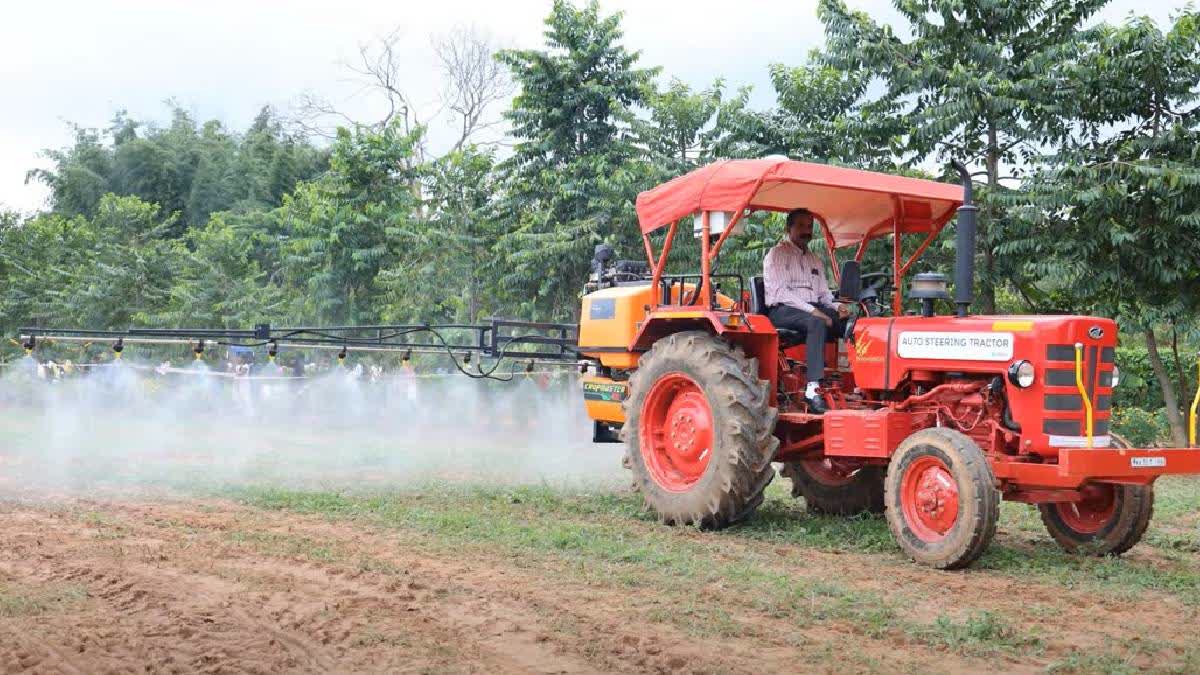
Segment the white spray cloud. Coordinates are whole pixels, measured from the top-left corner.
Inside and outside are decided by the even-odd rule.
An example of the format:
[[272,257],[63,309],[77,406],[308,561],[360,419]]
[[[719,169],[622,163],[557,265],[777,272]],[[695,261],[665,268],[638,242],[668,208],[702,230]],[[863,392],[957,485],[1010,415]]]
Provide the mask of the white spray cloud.
[[185,492],[235,486],[268,486],[350,490],[407,489],[438,481],[483,485],[549,484],[558,487],[617,488],[629,482],[620,464],[621,445],[591,443],[591,423],[585,413],[577,376],[561,373],[553,377],[520,377],[509,383],[471,379],[458,374],[412,378],[391,374],[372,381],[341,368],[307,379],[283,379],[281,370],[270,365],[248,380],[224,377],[199,362],[189,368],[154,371],[150,364],[118,363],[55,380],[31,377],[36,365],[28,361],[6,368],[0,378],[0,497],[39,497],[161,489]]

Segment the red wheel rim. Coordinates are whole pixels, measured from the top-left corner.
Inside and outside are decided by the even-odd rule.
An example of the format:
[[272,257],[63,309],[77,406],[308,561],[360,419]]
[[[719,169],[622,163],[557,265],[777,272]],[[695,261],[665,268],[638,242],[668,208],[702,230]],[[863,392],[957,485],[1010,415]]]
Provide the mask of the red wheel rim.
[[686,491],[704,475],[712,455],[713,421],[712,411],[699,385],[689,377],[680,373],[671,373],[660,378],[650,389],[643,404],[639,429],[641,453],[646,467],[657,484],[667,490],[677,492]]
[[848,468],[840,466],[827,458],[800,461],[804,470],[815,480],[823,485],[834,487],[846,486],[852,482],[858,467]]
[[901,503],[906,522],[913,533],[921,540],[932,543],[941,540],[957,522],[959,506],[958,486],[950,470],[940,458],[933,456],[920,456],[909,464],[902,479],[901,490]]
[[1059,503],[1054,506],[1064,524],[1076,532],[1084,534],[1096,534],[1110,522],[1116,513],[1116,490],[1114,485],[1087,485],[1081,491],[1082,497],[1081,501]]

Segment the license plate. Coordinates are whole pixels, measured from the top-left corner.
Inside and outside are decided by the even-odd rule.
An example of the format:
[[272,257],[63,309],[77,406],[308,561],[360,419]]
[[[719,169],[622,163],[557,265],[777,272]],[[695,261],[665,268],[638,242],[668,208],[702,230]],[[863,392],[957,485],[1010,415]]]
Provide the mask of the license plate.
[[1166,457],[1132,457],[1130,460],[1132,468],[1165,467],[1166,465]]

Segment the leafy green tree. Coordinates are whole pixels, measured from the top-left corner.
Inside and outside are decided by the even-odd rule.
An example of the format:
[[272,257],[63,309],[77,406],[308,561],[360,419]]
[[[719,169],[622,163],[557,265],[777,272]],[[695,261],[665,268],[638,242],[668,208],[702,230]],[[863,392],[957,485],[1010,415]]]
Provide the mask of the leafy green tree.
[[76,128],[73,146],[43,153],[53,164],[53,168],[29,171],[26,179],[39,181],[50,187],[50,204],[54,212],[92,217],[105,193],[130,196],[159,205],[163,212],[183,215],[164,236],[181,238],[187,228],[203,225],[211,213],[227,210],[249,211],[274,208],[301,181],[314,177],[325,169],[326,154],[309,143],[289,135],[269,106],[262,109],[244,136],[226,131],[219,121],[211,120],[198,127],[189,113],[177,105],[171,105],[171,123],[165,127],[142,123],[120,112],[106,130]]
[[654,162],[666,179],[694,168],[712,156],[712,138],[717,132],[715,125],[722,103],[724,84],[719,78],[708,89],[696,91],[680,80],[673,78],[665,89],[650,92],[647,102],[651,118],[640,126],[640,135],[650,154],[649,161]]
[[[821,0],[817,12],[826,29],[828,63],[842,70],[867,73],[881,78],[886,88],[880,99],[902,107],[906,137],[903,149],[918,159],[960,160],[982,163],[990,193],[1002,190],[1002,180],[1019,173],[1021,159],[1033,157],[1044,144],[1064,135],[1071,121],[1061,114],[1058,67],[1080,41],[1081,25],[1108,0],[895,0],[894,6],[909,25],[899,30],[877,22],[864,12],[851,11],[842,0]],[[994,247],[1004,239],[995,208],[987,207],[981,220],[982,268],[979,277],[979,298],[983,313],[995,312],[995,285],[1008,273],[994,256]]]
[[103,195],[108,191],[109,177],[112,172],[112,151],[104,142],[100,131],[72,125],[74,136],[74,144],[67,148],[43,151],[42,156],[52,161],[55,166],[55,170],[33,169],[26,174],[26,182],[39,181],[50,189],[50,201],[56,212],[67,216],[92,214]]
[[286,302],[279,289],[267,282],[267,273],[260,269],[242,235],[218,213],[205,227],[189,231],[187,238],[188,249],[172,281],[167,309],[150,318],[151,323],[167,326],[192,325],[237,328],[243,328],[264,321],[275,322],[285,317]]
[[621,43],[620,13],[603,17],[595,0],[582,8],[557,0],[546,22],[546,49],[501,51],[498,56],[511,70],[519,90],[507,115],[516,141],[512,157],[501,166],[506,176],[504,210],[511,219],[511,232],[500,240],[500,249],[508,267],[505,283],[523,313],[565,316],[572,311],[595,244],[606,241],[629,253],[641,250],[632,203],[636,193],[651,183],[643,179],[651,169],[639,159],[643,153],[635,143],[634,109],[645,105],[649,83],[657,70],[636,67],[641,53],[628,51]]
[[[1197,90],[1200,79],[1200,14],[1188,9],[1164,32],[1147,18],[1135,18],[1120,26],[1099,25],[1062,70],[1064,108],[1079,121],[1075,138],[1059,152],[1045,159],[1039,172],[1027,182],[1028,204],[1023,213],[1027,230],[999,250],[1025,261],[1026,273],[1047,280],[1075,308],[1083,308],[1118,317],[1122,324],[1139,331],[1144,339],[1150,364],[1159,384],[1175,444],[1186,443],[1179,393],[1187,394],[1187,379],[1179,372],[1174,383],[1159,351],[1160,331],[1167,330],[1174,346],[1179,329],[1193,324],[1200,302],[1194,290],[1200,286],[1200,119]],[[1176,347],[1173,362],[1181,361]]]
[[774,64],[770,66],[771,82],[776,94],[776,108],[766,111],[750,110],[745,93],[723,105],[718,125],[715,154],[722,156],[754,158],[778,154],[801,160],[836,163],[875,169],[893,169],[898,144],[904,132],[891,98],[870,99],[866,96],[871,74],[864,71],[849,71],[822,64],[820,54],[813,52],[808,64],[796,67]]
[[396,123],[375,131],[365,128],[339,130],[332,151],[329,171],[318,180],[300,184],[285,200],[278,216],[286,225],[288,239],[282,250],[285,283],[294,301],[292,316],[307,321],[342,323],[372,323],[379,319],[383,293],[376,280],[381,270],[389,268],[397,258],[397,234],[408,225],[418,205],[411,190],[414,177],[401,167],[408,167],[421,131],[405,134]]
[[99,241],[90,222],[80,215],[43,214],[27,219],[20,218],[15,214],[7,214],[0,222],[0,326],[5,336],[13,336],[20,325],[50,325],[61,315],[61,304],[70,298],[64,291],[71,283]]
[[396,256],[393,265],[381,272],[381,282],[387,293],[386,319],[404,322],[444,320],[470,322],[501,313],[501,288],[497,281],[502,272],[496,253],[497,240],[503,233],[502,219],[498,217],[495,195],[499,189],[493,154],[469,145],[431,162],[426,171],[424,217],[417,217],[397,228],[395,234]]
[[185,209],[189,224],[193,226],[202,225],[212,213],[226,209],[239,198],[238,175],[236,171],[237,141],[227,133],[218,121],[210,121],[205,124],[200,132],[198,161],[186,200]]
[[131,196],[121,197],[110,194],[101,199],[91,223],[96,242],[92,250],[79,253],[69,282],[61,289],[55,318],[60,324],[116,328],[142,323],[165,307],[173,279],[183,254],[183,248],[164,234],[176,230],[176,214],[162,217],[158,206]]

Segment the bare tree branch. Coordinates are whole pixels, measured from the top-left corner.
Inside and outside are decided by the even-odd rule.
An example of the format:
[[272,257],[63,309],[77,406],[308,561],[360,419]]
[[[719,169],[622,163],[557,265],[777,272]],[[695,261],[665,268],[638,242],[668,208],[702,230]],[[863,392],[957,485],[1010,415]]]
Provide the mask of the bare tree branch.
[[[416,107],[407,91],[403,87],[403,63],[398,48],[403,32],[398,28],[371,41],[359,44],[356,59],[340,64],[354,76],[351,80],[362,84],[353,96],[366,95],[382,96],[386,111],[382,118],[374,121],[354,120],[327,99],[311,94],[301,95],[293,104],[292,124],[306,133],[329,138],[335,134],[334,129],[345,124],[380,129],[398,119],[405,133],[410,133],[421,124]],[[425,160],[424,141],[419,141],[416,149],[420,162]]]
[[[456,151],[471,143],[491,145],[503,144],[502,134],[496,134],[497,138],[481,142],[479,135],[502,125],[502,120],[495,108],[511,96],[515,88],[506,68],[495,59],[497,44],[489,32],[470,26],[460,26],[443,35],[431,38],[431,49],[438,62],[442,77],[442,89],[437,95],[436,102],[419,105],[406,84],[405,64],[401,50],[403,33],[397,29],[359,45],[355,57],[340,64],[349,75],[346,81],[359,85],[351,97],[366,96],[382,101],[384,114],[381,118],[369,121],[354,119],[336,104],[325,98],[308,92],[296,98],[289,121],[292,127],[305,135],[332,138],[338,126],[359,126],[376,129],[397,122],[406,134],[430,120],[449,117],[448,121],[455,130],[455,139],[449,151]],[[425,138],[420,138],[415,147],[416,163],[426,162],[430,153]]]
[[515,89],[505,67],[495,59],[496,45],[491,35],[472,26],[466,27],[459,26],[449,33],[432,39],[432,47],[440,63],[444,78],[443,104],[455,115],[455,124],[460,131],[452,150],[459,150],[479,132],[500,125],[500,119],[487,117],[493,104],[506,100]]

